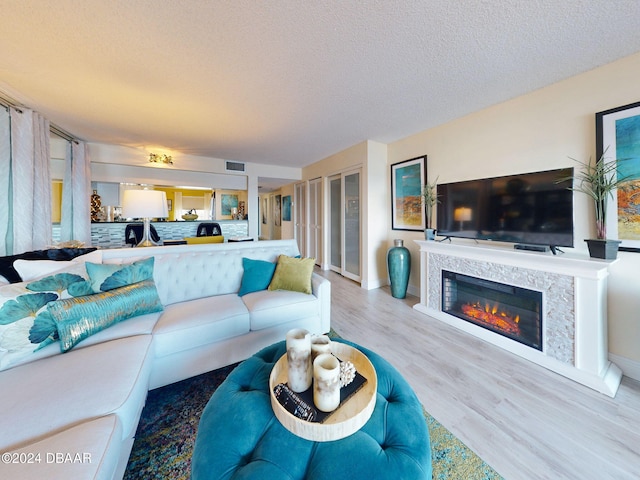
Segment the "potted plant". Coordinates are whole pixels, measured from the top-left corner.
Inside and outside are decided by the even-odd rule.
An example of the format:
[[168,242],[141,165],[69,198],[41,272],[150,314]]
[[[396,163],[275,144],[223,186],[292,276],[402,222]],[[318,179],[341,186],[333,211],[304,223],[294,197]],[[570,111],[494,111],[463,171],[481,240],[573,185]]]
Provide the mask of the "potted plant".
[[558,181],[573,180],[573,186],[567,188],[586,194],[594,201],[596,228],[596,239],[586,239],[591,258],[610,259],[616,259],[620,240],[606,239],[606,220],[608,201],[615,200],[614,193],[629,176],[620,176],[619,165],[622,160],[617,160],[605,163],[605,156],[607,148],[599,159],[595,162],[584,162],[571,158],[582,166],[581,170],[570,177],[565,178]]
[[436,187],[438,178],[432,183],[427,182],[422,188],[421,194],[422,202],[425,208],[426,222],[425,235],[425,239],[430,240],[434,240],[436,231],[433,227],[432,224],[433,207],[439,202]]

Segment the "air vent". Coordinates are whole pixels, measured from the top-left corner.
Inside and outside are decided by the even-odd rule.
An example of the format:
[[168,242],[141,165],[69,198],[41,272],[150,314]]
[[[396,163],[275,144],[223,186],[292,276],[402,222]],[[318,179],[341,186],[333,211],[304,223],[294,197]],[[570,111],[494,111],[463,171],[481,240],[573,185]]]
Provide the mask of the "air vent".
[[229,171],[235,171],[244,172],[245,170],[245,164],[240,162],[226,161],[226,170]]

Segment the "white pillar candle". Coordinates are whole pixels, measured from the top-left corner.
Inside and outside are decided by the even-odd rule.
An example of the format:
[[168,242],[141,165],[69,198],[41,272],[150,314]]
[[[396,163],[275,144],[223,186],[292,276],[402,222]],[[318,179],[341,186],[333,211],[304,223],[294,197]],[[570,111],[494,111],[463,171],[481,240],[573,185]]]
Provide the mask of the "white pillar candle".
[[293,391],[298,393],[306,391],[310,387],[312,383],[311,340],[311,335],[307,330],[301,329],[293,329],[288,332],[286,336],[287,359],[288,371],[288,385]]
[[320,354],[325,353],[331,353],[331,342],[330,338],[326,335],[314,335],[311,339],[311,345],[312,361]]
[[340,365],[338,359],[331,354],[320,354],[314,361],[313,367],[314,385],[313,393],[314,403],[317,408],[324,412],[330,412],[336,409],[340,403]]

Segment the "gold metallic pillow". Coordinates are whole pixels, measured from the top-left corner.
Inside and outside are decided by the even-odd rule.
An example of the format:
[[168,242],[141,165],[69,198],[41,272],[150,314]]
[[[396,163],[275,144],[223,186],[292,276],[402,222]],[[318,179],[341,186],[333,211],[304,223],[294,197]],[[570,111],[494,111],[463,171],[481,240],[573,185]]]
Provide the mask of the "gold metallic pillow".
[[50,302],[47,307],[51,316],[56,323],[62,351],[67,351],[86,338],[123,320],[144,314],[162,311],[162,306],[153,280],[146,280],[141,282],[97,294]]

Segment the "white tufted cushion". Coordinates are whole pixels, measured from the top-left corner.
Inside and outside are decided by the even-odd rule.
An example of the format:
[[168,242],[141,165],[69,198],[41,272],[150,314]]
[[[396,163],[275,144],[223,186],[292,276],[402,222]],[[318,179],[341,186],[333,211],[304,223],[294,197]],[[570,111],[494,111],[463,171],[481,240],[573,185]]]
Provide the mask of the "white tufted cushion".
[[155,259],[154,268],[154,277],[160,298],[164,305],[211,296],[234,293],[238,292],[243,274],[242,259],[244,257],[275,262],[280,254],[294,256],[300,254],[295,240],[275,240],[277,241],[239,242],[221,244],[183,245],[160,247],[117,249],[103,250],[103,263],[129,263],[138,259],[153,255]]

